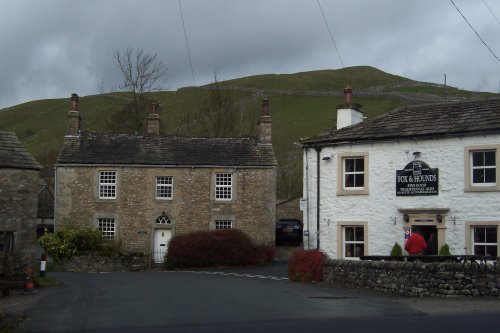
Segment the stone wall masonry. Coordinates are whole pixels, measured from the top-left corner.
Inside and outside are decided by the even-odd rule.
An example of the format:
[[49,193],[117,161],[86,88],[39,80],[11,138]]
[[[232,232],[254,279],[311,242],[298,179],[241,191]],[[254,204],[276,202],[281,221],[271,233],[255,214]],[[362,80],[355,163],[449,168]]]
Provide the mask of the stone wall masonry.
[[323,275],[326,284],[355,288],[368,289],[403,296],[419,297],[434,296],[442,297],[459,296],[500,296],[500,270],[497,265],[470,263],[431,263],[409,262],[336,260],[329,259],[325,263]]
[[[209,231],[215,219],[232,219],[235,227],[247,233],[257,244],[274,245],[275,220],[276,168],[192,168],[130,167],[126,166],[104,167],[76,167],[66,166],[57,168],[56,201],[56,225],[67,223],[97,227],[97,218],[114,218],[116,222],[116,239],[120,240],[124,251],[148,253],[153,250],[155,229],[170,228],[173,236],[196,231]],[[215,172],[231,172],[234,176],[235,186],[234,191],[235,199],[230,201],[218,201],[213,199]],[[98,199],[98,176],[100,170],[115,170],[117,174],[117,199]],[[168,200],[155,198],[155,181],[157,176],[173,176],[173,198]],[[156,218],[164,212],[171,219],[172,225],[168,226],[155,224]]]
[[[36,261],[36,228],[37,214],[38,194],[39,172],[35,170],[13,169],[0,169],[0,231],[15,232],[15,245],[13,253],[25,264],[35,265]],[[4,270],[0,267],[0,272]]]
[[59,271],[70,272],[106,272],[129,271],[139,271],[148,269],[148,256],[133,256],[129,255],[119,256],[106,256],[90,255],[88,256],[74,256],[68,259],[64,260],[64,262],[56,265],[56,269]]

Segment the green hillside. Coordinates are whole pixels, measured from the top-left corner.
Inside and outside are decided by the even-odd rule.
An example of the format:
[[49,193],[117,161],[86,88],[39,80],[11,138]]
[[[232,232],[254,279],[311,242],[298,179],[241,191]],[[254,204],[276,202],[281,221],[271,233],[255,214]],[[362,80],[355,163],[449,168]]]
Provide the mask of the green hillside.
[[[362,66],[335,70],[327,70],[290,74],[254,76],[219,82],[219,86],[231,96],[239,113],[238,117],[243,125],[242,135],[256,134],[255,125],[260,113],[260,104],[263,98],[269,98],[273,124],[273,142],[279,161],[288,161],[293,155],[294,165],[286,165],[286,169],[298,169],[291,175],[282,175],[278,181],[279,196],[284,198],[299,195],[302,188],[301,181],[300,150],[292,144],[301,138],[317,134],[326,128],[335,127],[337,105],[343,103],[343,88],[348,81],[353,87],[353,101],[363,105],[363,109],[368,119],[403,105],[444,101],[444,88],[438,85],[413,81],[403,77],[392,75],[371,67]],[[14,131],[30,152],[45,168],[42,175],[50,179],[53,172],[52,167],[62,143],[65,130],[66,115],[70,108],[69,95],[73,92],[68,92],[68,99],[38,100],[0,110],[0,130]],[[201,136],[200,132],[196,125],[201,106],[207,103],[211,85],[201,87],[151,93],[148,98],[161,104],[162,132],[168,135],[182,135]],[[89,131],[110,131],[110,124],[120,118],[113,115],[123,109],[131,99],[127,93],[115,92],[106,94],[80,97],[79,110],[82,117],[82,129]],[[447,87],[446,92],[448,99],[469,99],[494,97],[498,94],[465,91]],[[191,127],[187,130],[187,119],[190,119]]]

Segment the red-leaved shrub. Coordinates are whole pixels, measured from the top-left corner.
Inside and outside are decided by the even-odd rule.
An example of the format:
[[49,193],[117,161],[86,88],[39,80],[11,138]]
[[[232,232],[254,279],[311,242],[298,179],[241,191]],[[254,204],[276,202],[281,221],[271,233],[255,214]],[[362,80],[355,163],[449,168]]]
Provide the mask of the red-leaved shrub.
[[288,265],[288,274],[291,281],[308,281],[323,281],[323,269],[324,261],[326,257],[324,253],[318,250],[298,250],[293,252],[289,260]]
[[258,246],[254,249],[256,249],[256,264],[269,264],[274,262],[275,256],[275,250],[274,246]]
[[243,231],[236,229],[225,229],[227,230],[204,231],[194,232],[189,234],[176,236],[170,240],[166,257],[166,264],[168,268],[208,267],[221,266],[233,266],[263,264],[274,261],[274,249],[265,247],[256,247],[251,239]]

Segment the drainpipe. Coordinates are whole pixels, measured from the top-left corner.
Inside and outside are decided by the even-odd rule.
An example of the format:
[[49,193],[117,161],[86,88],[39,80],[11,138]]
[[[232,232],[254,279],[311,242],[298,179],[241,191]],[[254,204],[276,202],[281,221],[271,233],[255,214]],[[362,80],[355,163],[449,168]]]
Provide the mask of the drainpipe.
[[317,231],[317,248],[319,251],[320,247],[320,153],[322,149],[322,147],[315,147],[315,149],[317,153],[317,209],[316,213]]
[[56,228],[56,223],[57,205],[58,196],[57,193],[57,167],[54,167],[54,199],[53,222],[53,229],[55,234]]
[[303,190],[306,195],[305,197],[306,201],[306,210],[305,215],[306,213],[307,235],[307,250],[311,249],[310,248],[310,225],[309,221],[310,219],[309,200],[310,196],[309,191],[309,173],[308,152],[309,148],[304,148],[305,156],[305,189]]

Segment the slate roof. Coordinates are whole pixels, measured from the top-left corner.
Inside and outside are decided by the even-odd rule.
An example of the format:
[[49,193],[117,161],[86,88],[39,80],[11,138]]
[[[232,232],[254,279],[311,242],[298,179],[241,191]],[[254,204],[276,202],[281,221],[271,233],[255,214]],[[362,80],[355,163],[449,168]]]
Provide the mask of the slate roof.
[[58,158],[58,164],[97,164],[120,165],[149,165],[172,166],[272,166],[276,165],[273,149],[271,144],[260,144],[258,140],[253,138],[192,138],[123,134],[99,133],[82,132],[79,136],[67,137]]
[[323,146],[346,143],[357,143],[405,139],[428,139],[446,137],[458,137],[476,135],[484,135],[490,133],[500,133],[500,99],[486,99],[473,101],[412,106],[394,110],[370,120],[351,126],[321,134],[315,137],[307,138],[300,141],[303,146]]
[[0,131],[0,168],[28,169],[33,170],[39,170],[43,168],[28,152],[17,137],[15,133],[11,132],[4,131]]

